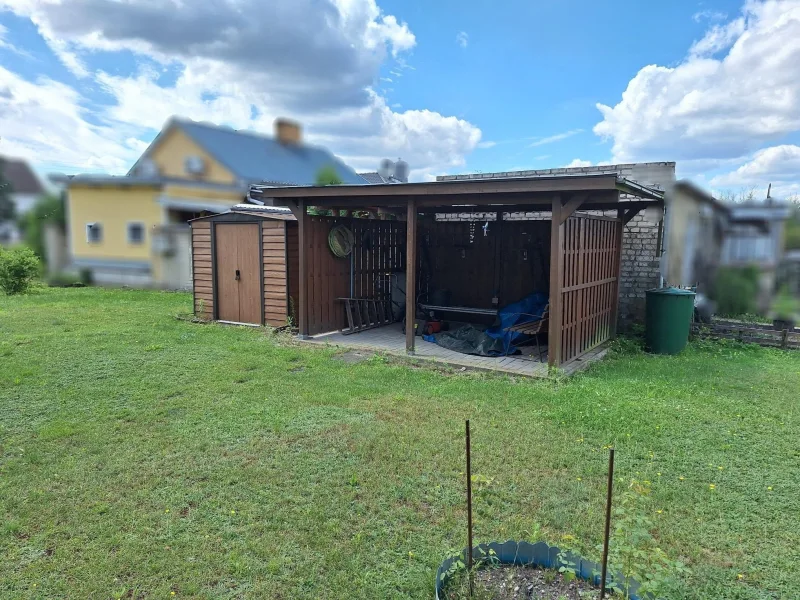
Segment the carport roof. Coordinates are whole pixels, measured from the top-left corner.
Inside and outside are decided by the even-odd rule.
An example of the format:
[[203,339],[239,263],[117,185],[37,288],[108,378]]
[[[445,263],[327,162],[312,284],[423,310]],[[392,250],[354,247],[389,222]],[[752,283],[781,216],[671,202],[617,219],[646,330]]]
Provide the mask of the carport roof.
[[266,185],[252,185],[250,193],[251,197],[278,206],[289,206],[301,199],[314,206],[357,207],[386,206],[393,207],[406,206],[412,198],[421,209],[464,206],[509,207],[514,206],[532,209],[550,210],[554,196],[561,196],[564,200],[576,196],[584,196],[583,209],[613,208],[630,200],[619,197],[623,194],[638,202],[646,201],[649,205],[663,203],[663,192],[613,174],[590,174],[445,181],[398,184],[312,186],[277,187]]

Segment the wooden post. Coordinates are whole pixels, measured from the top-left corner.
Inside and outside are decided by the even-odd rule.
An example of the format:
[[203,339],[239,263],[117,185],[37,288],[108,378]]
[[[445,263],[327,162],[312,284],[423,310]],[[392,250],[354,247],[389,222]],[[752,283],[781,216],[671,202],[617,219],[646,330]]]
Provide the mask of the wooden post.
[[409,198],[407,208],[407,220],[406,225],[407,229],[406,252],[406,325],[406,353],[413,355],[415,348],[416,293],[416,280],[417,214],[416,202],[415,198]]
[[619,312],[619,299],[622,288],[620,279],[621,279],[622,252],[623,236],[626,221],[625,219],[626,215],[624,209],[618,209],[617,213],[618,215],[617,231],[615,237],[615,246],[616,255],[615,274],[616,280],[612,308],[611,337],[613,340],[617,335]]
[[297,201],[297,207],[293,211],[298,222],[299,280],[299,296],[298,317],[299,339],[307,339],[309,336],[307,282],[308,271],[307,268],[308,246],[310,242],[308,229],[307,228],[308,220],[306,208],[306,200],[302,198]]
[[564,224],[562,218],[562,202],[560,196],[555,196],[552,201],[550,265],[550,282],[549,299],[550,307],[548,341],[548,364],[552,367],[558,367],[561,363],[562,295],[564,236]]
[[502,283],[502,239],[503,212],[499,210],[496,214],[495,230],[494,234],[495,242],[494,270],[493,289],[493,298],[498,298],[498,304],[493,304],[493,308],[497,308],[505,299],[500,297],[500,287]]

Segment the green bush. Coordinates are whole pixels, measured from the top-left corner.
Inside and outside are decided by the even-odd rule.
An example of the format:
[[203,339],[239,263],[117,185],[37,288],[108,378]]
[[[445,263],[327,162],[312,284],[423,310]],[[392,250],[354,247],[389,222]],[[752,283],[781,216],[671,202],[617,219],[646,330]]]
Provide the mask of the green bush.
[[759,272],[757,267],[753,266],[746,267],[722,267],[717,271],[712,297],[717,303],[717,313],[724,316],[734,316],[757,312],[757,301],[759,289]]
[[25,246],[11,249],[0,249],[0,288],[8,295],[25,293],[30,287],[31,283],[40,271],[40,261],[34,252]]

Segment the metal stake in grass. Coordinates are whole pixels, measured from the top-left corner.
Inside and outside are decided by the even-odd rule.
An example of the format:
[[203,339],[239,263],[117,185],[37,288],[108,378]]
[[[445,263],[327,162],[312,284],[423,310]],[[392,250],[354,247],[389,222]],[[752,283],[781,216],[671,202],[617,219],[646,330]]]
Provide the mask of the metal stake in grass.
[[473,558],[472,554],[473,538],[472,507],[471,467],[470,421],[467,419],[465,424],[466,438],[466,465],[467,487],[467,506],[468,536],[467,559],[469,586],[469,594],[471,598],[474,592],[473,571]]
[[607,488],[607,497],[605,521],[605,528],[603,546],[600,600],[605,599],[607,568],[610,530],[611,512],[613,484],[614,460],[615,450],[611,447],[609,457],[608,479]]

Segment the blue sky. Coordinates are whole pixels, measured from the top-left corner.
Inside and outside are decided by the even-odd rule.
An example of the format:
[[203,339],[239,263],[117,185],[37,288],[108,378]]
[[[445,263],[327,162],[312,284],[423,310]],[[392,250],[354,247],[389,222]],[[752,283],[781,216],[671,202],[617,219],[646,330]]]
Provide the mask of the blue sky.
[[232,0],[192,7],[133,0],[123,5],[109,0],[0,0],[0,153],[27,157],[42,171],[124,173],[171,114],[268,132],[275,116],[291,116],[301,121],[310,142],[323,144],[359,170],[374,170],[380,157],[405,158],[417,180],[445,173],[501,171],[634,161],[675,160],[680,174],[714,189],[764,188],[770,183],[785,194],[800,192],[800,0],[763,0],[654,3],[628,0],[606,3],[572,0],[557,2],[401,2],[397,0]]

